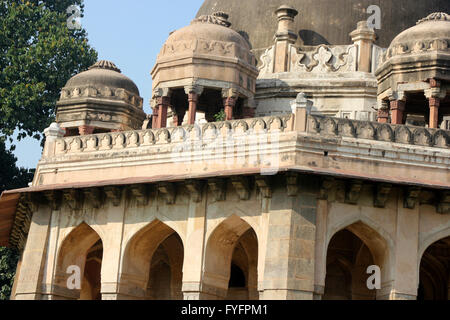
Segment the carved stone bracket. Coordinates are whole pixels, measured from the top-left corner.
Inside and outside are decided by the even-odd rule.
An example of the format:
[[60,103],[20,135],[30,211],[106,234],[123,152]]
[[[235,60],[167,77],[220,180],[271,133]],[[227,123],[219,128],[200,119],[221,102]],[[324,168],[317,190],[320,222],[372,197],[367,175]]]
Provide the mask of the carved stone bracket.
[[84,189],[83,192],[86,200],[87,200],[91,203],[93,207],[97,209],[101,207],[103,205],[104,201],[104,196],[102,191],[98,188],[92,188],[88,189]]
[[389,199],[389,196],[392,189],[392,185],[390,184],[379,184],[376,186],[376,190],[374,198],[374,206],[380,208],[385,208],[387,200]]
[[201,181],[187,181],[185,184],[186,187],[191,196],[192,200],[197,203],[202,201],[202,193],[203,185]]
[[358,200],[359,200],[362,187],[362,185],[363,185],[361,181],[353,181],[349,183],[346,194],[346,201],[344,202],[351,204],[357,204]]
[[450,191],[442,191],[440,197],[440,201],[439,201],[437,209],[438,213],[443,214],[450,214]]
[[137,185],[133,185],[129,187],[130,192],[132,197],[136,199],[138,205],[140,206],[144,206],[148,204],[149,200],[149,189],[147,185],[139,184]]
[[159,183],[158,186],[158,191],[162,194],[164,195],[167,204],[175,204],[176,196],[176,189],[174,185],[170,183]]
[[413,209],[415,208],[416,204],[417,203],[421,192],[421,188],[417,187],[410,187],[405,191],[404,208]]
[[293,197],[297,196],[299,189],[298,185],[299,177],[298,173],[293,172],[289,172],[286,176],[287,188],[287,192],[288,196]]
[[60,210],[61,205],[62,201],[62,193],[59,191],[47,191],[43,193],[45,195],[44,196],[49,203],[52,209],[52,210],[57,211],[55,210]]
[[22,201],[31,211],[31,212],[35,212],[39,209],[39,205],[43,203],[42,199],[38,194],[30,193],[26,193],[23,198]]
[[251,197],[250,196],[249,182],[247,177],[233,177],[231,180],[233,185],[235,188],[241,200],[247,200]]
[[319,192],[319,196],[318,199],[321,200],[328,200],[328,198],[330,191],[333,187],[335,184],[335,179],[333,178],[327,177],[322,179],[320,188]]
[[221,179],[210,179],[209,178],[208,183],[210,189],[213,193],[216,201],[225,201],[226,199],[226,184],[225,180]]
[[64,190],[63,193],[64,200],[68,203],[69,207],[73,210],[77,210],[81,209],[83,200],[82,198],[82,194],[79,190],[75,189],[72,189],[68,190]]
[[268,176],[258,176],[260,177],[256,177],[255,181],[257,186],[259,187],[261,193],[264,198],[271,198],[272,196],[272,187],[271,178]]
[[105,187],[104,189],[105,195],[106,193],[107,198],[111,200],[114,206],[119,206],[121,201],[122,195],[122,189],[119,187]]

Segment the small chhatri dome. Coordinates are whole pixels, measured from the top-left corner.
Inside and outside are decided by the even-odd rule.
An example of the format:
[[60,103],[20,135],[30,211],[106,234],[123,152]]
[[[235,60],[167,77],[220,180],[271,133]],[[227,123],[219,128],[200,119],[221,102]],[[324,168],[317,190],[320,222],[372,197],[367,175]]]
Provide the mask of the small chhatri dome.
[[447,13],[437,12],[438,13],[433,13],[418,21],[416,25],[400,33],[391,43],[387,52],[387,58],[400,55],[415,53],[427,53],[433,51],[450,51],[450,17]]
[[247,92],[246,96],[254,93],[258,71],[256,67],[257,62],[248,42],[236,31],[230,28],[231,24],[228,20],[229,16],[224,12],[216,12],[211,15],[203,15],[193,20],[190,25],[171,33],[162,48],[157,58],[156,65],[152,71],[153,85],[154,90],[160,88],[173,86],[167,82],[177,81],[178,86],[193,84],[194,79],[212,81],[225,83],[225,88],[238,87]]
[[60,98],[57,104],[56,118],[61,127],[66,129],[70,135],[85,134],[100,132],[129,130],[141,128],[143,122],[146,116],[143,110],[143,99],[139,96],[139,91],[135,83],[129,78],[122,74],[120,69],[112,62],[103,60],[97,62],[85,71],[78,74],[71,78],[62,90]]

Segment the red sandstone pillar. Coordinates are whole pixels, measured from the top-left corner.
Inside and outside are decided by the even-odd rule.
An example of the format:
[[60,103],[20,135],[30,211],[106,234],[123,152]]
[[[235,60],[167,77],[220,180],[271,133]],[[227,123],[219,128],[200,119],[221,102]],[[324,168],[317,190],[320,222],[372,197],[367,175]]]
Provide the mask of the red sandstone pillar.
[[95,127],[91,126],[83,125],[78,127],[79,133],[79,135],[83,136],[86,135],[90,135],[94,133]]
[[188,96],[189,107],[188,114],[188,124],[191,125],[195,124],[198,102],[199,98],[202,93],[204,88],[200,86],[196,85],[185,86],[185,92]]
[[157,97],[157,103],[158,115],[156,121],[156,128],[158,129],[167,127],[167,118],[168,110],[170,103],[170,97],[166,96],[159,96],[161,97]]
[[377,121],[380,123],[388,123],[389,117],[389,106],[387,102],[388,101],[381,101],[381,105],[379,109],[378,110],[377,117]]
[[394,124],[400,125],[401,124],[405,124],[403,123],[403,119],[405,108],[405,104],[407,103],[403,100],[391,100],[390,102],[391,116],[391,123]]
[[152,109],[153,110],[152,117],[152,129],[156,128],[158,123],[158,116],[159,110],[158,112],[158,108],[157,106]]
[[236,89],[235,88],[231,88],[229,89],[223,89],[222,92],[223,101],[225,114],[226,116],[225,120],[228,121],[233,120],[233,116],[234,110],[238,97],[238,93]]
[[439,124],[438,122],[439,120],[439,115],[440,99],[438,98],[429,98],[429,106],[430,110],[429,123],[429,128],[437,129]]

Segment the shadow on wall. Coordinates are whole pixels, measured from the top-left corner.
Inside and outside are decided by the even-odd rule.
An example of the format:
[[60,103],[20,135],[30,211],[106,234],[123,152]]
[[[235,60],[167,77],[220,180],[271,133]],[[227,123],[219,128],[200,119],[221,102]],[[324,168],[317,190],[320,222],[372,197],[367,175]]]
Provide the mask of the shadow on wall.
[[330,45],[330,44],[327,39],[318,33],[312,30],[299,30],[299,35],[305,45],[310,46],[316,46],[324,44],[326,45]]

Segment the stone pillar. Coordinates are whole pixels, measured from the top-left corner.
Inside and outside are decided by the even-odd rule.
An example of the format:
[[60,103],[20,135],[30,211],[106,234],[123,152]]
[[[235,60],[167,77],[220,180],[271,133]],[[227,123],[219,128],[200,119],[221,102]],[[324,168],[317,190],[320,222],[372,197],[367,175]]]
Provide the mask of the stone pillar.
[[95,127],[86,125],[83,125],[78,127],[79,133],[80,136],[89,135],[93,134]]
[[406,98],[404,92],[395,92],[389,97],[390,103],[391,119],[391,123],[394,124],[399,125],[404,124],[404,115],[406,102]]
[[388,123],[389,121],[389,105],[387,101],[382,100],[380,104],[381,104],[378,110],[377,117],[377,121],[380,123]]
[[189,213],[187,221],[187,231],[184,252],[183,281],[182,289],[184,298],[184,300],[197,300],[214,299],[214,297],[205,293],[202,281],[203,277],[203,259],[205,243],[206,213],[206,196],[202,196],[199,202],[194,201],[194,196],[191,196],[189,202]]
[[238,93],[236,89],[232,88],[230,89],[226,89],[222,90],[222,95],[223,99],[224,109],[226,117],[225,120],[228,121],[233,120],[233,116],[234,110],[238,97]]
[[170,103],[170,89],[168,88],[164,88],[160,89],[157,89],[155,93],[156,102],[156,106],[158,113],[158,115],[156,121],[156,129],[165,128],[167,127],[167,118],[168,110]]
[[195,124],[196,118],[197,107],[199,98],[203,91],[203,87],[195,85],[185,86],[185,92],[188,96],[189,107],[188,114],[188,124],[191,125]]
[[[417,203],[413,209],[404,208],[404,202],[406,191],[402,197],[398,196],[395,250],[394,261],[391,262],[393,267],[386,265],[384,270],[393,269],[393,274],[390,278],[388,274],[382,274],[382,283],[387,287],[382,289],[377,295],[377,299],[406,300],[415,300],[417,296],[417,289],[419,285],[418,281],[419,277],[418,260],[419,235],[420,215],[419,205]],[[385,279],[387,277],[392,279]]]
[[425,95],[429,102],[430,115],[429,118],[429,128],[437,129],[439,126],[439,110],[441,99],[446,98],[446,90],[441,90],[440,82],[433,79],[431,79],[430,83],[432,88],[425,90]]
[[299,93],[294,101],[291,102],[291,108],[293,113],[295,117],[294,122],[294,131],[306,132],[307,128],[307,118],[310,113],[311,115],[312,105],[313,107],[313,102],[307,99],[305,93]]
[[275,45],[275,55],[274,72],[276,73],[289,71],[289,51],[290,45],[295,43],[298,37],[294,29],[294,18],[298,15],[298,11],[293,8],[286,5],[284,5],[275,10],[278,20],[278,28],[275,37],[276,44]]
[[152,107],[152,129],[153,129],[157,128],[158,122],[158,117],[159,111],[157,106],[156,105],[153,109]]
[[15,296],[11,299],[20,300],[39,300],[42,298],[43,276],[43,271],[45,266],[47,255],[47,247],[51,214],[51,208],[45,205],[36,206],[36,204],[31,205],[33,213],[31,220],[31,224],[24,252],[22,254],[20,270],[18,277],[14,280],[18,283],[15,286]]
[[374,43],[376,39],[376,35],[373,29],[369,28],[366,20],[358,22],[357,29],[350,33],[353,43],[357,46],[358,50],[357,61],[357,71],[372,73],[371,67],[372,53],[373,42]]
[[267,242],[265,258],[263,280],[260,288],[262,300],[313,300],[314,295],[315,259],[316,216],[317,200],[317,194],[302,193],[296,196],[286,197],[286,189],[280,188],[273,193],[268,215]]

